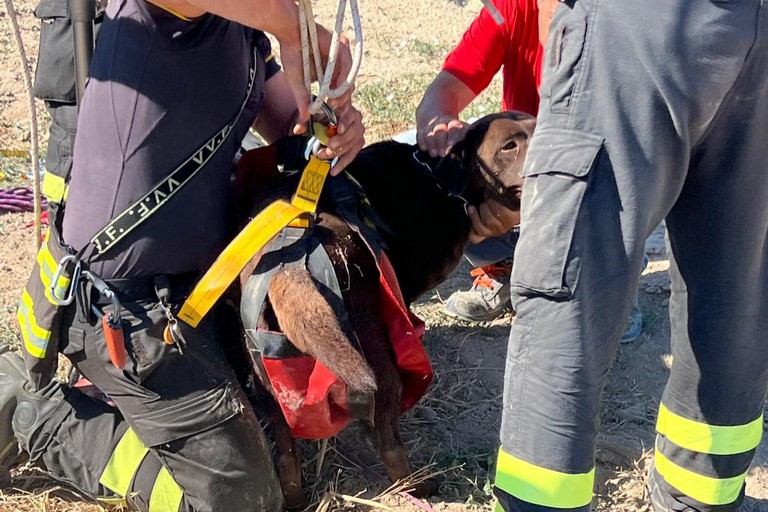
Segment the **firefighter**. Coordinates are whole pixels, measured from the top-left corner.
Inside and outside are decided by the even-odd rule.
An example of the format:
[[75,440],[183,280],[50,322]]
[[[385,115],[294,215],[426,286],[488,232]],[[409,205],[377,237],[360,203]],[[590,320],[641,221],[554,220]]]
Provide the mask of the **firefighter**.
[[672,368],[659,408],[655,457],[647,482],[654,511],[733,511],[744,501],[745,477],[761,436],[768,375],[765,332],[768,327],[768,182],[765,178],[768,145],[768,5],[762,0],[543,1],[543,19],[554,10],[545,50],[539,118],[525,162],[521,232],[511,279],[516,320],[512,327],[507,360],[501,442],[494,486],[500,508],[506,511],[588,511],[591,505],[600,394],[632,304],[647,235],[665,218],[669,238],[672,287],[670,304]]
[[[283,500],[266,441],[257,419],[235,378],[223,351],[227,315],[221,310],[210,313],[197,329],[178,323],[173,314],[201,273],[207,269],[232,235],[232,164],[242,139],[252,124],[268,142],[303,129],[308,118],[309,97],[303,82],[298,10],[293,0],[222,2],[210,0],[112,0],[104,14],[78,118],[71,177],[60,181],[60,207],[34,268],[19,309],[26,369],[20,357],[5,349],[0,358],[0,461],[5,469],[13,462],[18,443],[31,460],[44,466],[53,478],[73,485],[90,497],[120,499],[139,510],[281,510]],[[334,172],[340,172],[364,144],[362,120],[348,93],[330,102],[338,117],[338,132],[317,155],[322,158],[340,158]],[[58,350],[68,357],[77,372],[105,395],[95,398],[79,387],[49,382]],[[352,63],[347,43],[342,42],[333,83],[345,79]],[[273,57],[266,31],[280,42],[282,72]],[[331,33],[318,26],[321,51],[327,59]]]

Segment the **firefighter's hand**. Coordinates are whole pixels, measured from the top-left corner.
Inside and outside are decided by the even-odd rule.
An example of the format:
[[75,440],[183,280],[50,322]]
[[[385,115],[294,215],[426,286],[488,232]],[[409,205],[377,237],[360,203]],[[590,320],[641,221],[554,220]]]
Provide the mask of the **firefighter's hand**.
[[352,161],[365,144],[365,128],[362,122],[362,114],[351,104],[351,94],[347,97],[329,100],[328,104],[334,111],[337,117],[337,132],[328,142],[328,146],[318,151],[318,157],[327,159],[340,158],[331,171],[331,175],[337,175]]
[[[305,132],[310,116],[308,108],[310,104],[310,97],[304,82],[301,46],[291,42],[285,47],[281,41],[280,59],[286,79],[296,100],[299,111],[293,130],[294,134],[300,134]],[[330,84],[331,88],[336,88],[344,82],[352,66],[352,59],[348,39],[341,34],[339,41],[338,52],[332,78]],[[323,68],[326,64],[332,36],[330,32],[320,25],[316,25]],[[343,104],[351,102],[352,88],[337,100],[340,108]],[[314,65],[312,65],[312,80],[316,80]]]
[[417,142],[421,150],[429,152],[432,157],[443,157],[447,155],[453,145],[462,140],[466,134],[469,125],[456,117],[451,115],[441,115],[433,117],[430,119],[420,119],[417,114]]
[[506,233],[519,224],[520,220],[520,211],[512,211],[493,199],[488,199],[477,208],[469,206],[467,210],[472,226],[470,232],[469,241],[476,244],[487,238],[500,236]]

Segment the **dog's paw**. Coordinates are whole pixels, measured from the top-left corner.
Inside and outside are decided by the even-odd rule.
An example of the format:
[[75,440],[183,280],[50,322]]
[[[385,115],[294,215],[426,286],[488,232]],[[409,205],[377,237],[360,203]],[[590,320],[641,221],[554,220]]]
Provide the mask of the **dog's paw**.
[[432,479],[430,479],[421,482],[415,485],[413,490],[409,493],[413,496],[417,498],[426,498],[432,496],[436,494],[438,490],[438,485],[436,481]]
[[297,511],[306,509],[309,503],[307,499],[302,490],[297,491],[299,492],[293,493],[284,493],[284,506],[285,510],[290,511]]

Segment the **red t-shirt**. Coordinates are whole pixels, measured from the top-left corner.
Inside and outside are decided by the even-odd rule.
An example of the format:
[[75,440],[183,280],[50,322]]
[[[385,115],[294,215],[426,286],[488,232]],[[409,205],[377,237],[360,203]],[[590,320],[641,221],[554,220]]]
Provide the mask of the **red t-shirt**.
[[487,9],[483,8],[466,32],[458,45],[446,58],[443,69],[457,77],[476,94],[480,94],[489,84],[497,72],[503,67],[503,87],[502,110],[519,110],[536,116],[539,103],[538,87],[541,79],[541,63],[543,51],[538,38],[538,13],[537,0],[493,0],[494,4],[504,18],[504,25],[498,26]]

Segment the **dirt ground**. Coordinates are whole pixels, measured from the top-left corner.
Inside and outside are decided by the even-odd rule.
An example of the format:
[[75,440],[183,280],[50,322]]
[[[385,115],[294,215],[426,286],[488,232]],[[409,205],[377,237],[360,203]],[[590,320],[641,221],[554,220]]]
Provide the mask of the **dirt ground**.
[[[424,341],[435,368],[436,378],[426,398],[402,419],[403,434],[415,465],[439,482],[439,495],[424,501],[412,499],[402,488],[390,488],[380,462],[359,428],[352,427],[327,443],[302,443],[308,491],[312,491],[314,509],[321,511],[382,509],[408,512],[490,510],[490,476],[497,446],[507,338],[512,315],[487,324],[462,323],[441,314],[442,302],[454,290],[469,286],[468,265],[464,265],[445,283],[419,301],[414,309],[429,325]],[[661,226],[648,242],[649,264],[641,279],[639,294],[645,329],[637,341],[621,346],[604,394],[600,435],[598,441],[595,509],[599,511],[638,512],[648,510],[644,489],[644,470],[653,447],[655,415],[670,365],[668,307],[669,288],[668,263]],[[360,5],[366,34],[365,56],[357,93],[368,123],[370,140],[382,139],[411,126],[413,107],[446,53],[481,6],[479,0],[380,0]],[[14,314],[19,295],[35,254],[31,214],[0,214],[0,340],[18,344]],[[23,82],[7,13],[0,9],[0,150],[25,150],[29,143],[29,123]],[[80,510],[100,510],[27,468],[15,472],[13,484],[0,493],[0,510]],[[768,443],[762,443],[748,478],[746,511],[768,512]],[[24,41],[34,62],[38,25],[31,14],[36,0],[15,0],[24,28]],[[24,161],[4,158],[0,151],[0,178],[11,179],[24,173]],[[475,106],[474,114],[498,107],[498,83]],[[335,10],[336,1],[317,0],[317,17],[327,22]],[[40,123],[46,125],[46,114],[39,114]]]

